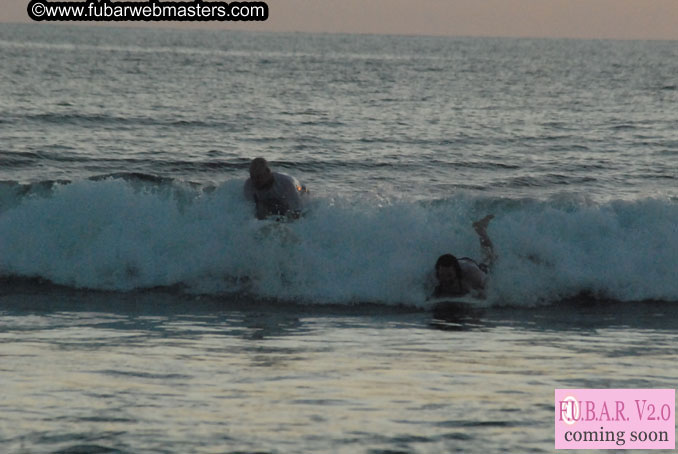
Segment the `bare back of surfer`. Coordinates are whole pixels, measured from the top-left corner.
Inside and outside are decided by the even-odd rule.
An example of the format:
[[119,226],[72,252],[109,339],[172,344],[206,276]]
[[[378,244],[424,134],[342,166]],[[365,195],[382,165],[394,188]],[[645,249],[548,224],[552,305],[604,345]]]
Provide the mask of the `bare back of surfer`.
[[457,259],[453,254],[445,254],[439,257],[435,266],[437,285],[432,296],[436,298],[447,297],[458,297],[470,294],[482,297],[488,272],[496,258],[492,242],[487,233],[488,224],[495,217],[491,214],[473,223],[474,229],[478,235],[484,256],[483,261],[479,264],[474,260],[467,257]]

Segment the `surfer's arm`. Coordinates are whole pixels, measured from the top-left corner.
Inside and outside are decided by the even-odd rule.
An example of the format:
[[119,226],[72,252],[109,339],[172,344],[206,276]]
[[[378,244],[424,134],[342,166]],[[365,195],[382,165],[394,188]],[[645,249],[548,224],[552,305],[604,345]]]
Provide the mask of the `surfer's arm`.
[[248,179],[245,183],[243,189],[243,194],[245,199],[250,202],[254,202],[255,206],[255,215],[257,219],[261,220],[266,218],[270,214],[265,204],[260,202],[257,197],[251,179]]
[[494,217],[494,215],[490,214],[482,219],[473,223],[474,230],[475,230],[479,237],[481,248],[483,249],[484,261],[490,268],[496,259],[493,244],[487,233],[487,227],[489,223]]

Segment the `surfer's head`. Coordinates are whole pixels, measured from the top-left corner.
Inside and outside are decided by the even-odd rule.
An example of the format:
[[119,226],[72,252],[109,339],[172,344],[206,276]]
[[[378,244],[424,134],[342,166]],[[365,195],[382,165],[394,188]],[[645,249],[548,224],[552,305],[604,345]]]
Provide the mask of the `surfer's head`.
[[436,277],[440,285],[447,287],[457,286],[461,288],[462,276],[462,271],[459,263],[456,257],[451,254],[444,254],[438,258],[435,267]]
[[273,175],[265,158],[256,158],[251,161],[249,169],[250,177],[255,188],[260,190],[265,189],[273,183]]

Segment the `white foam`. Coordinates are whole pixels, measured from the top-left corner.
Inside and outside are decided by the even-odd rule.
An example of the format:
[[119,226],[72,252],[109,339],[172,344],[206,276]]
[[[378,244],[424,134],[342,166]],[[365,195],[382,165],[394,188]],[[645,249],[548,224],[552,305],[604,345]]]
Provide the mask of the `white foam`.
[[462,195],[436,202],[392,201],[368,197],[359,199],[315,198],[307,215],[294,223],[264,228],[268,223],[253,219],[251,206],[242,199],[242,181],[228,181],[209,193],[176,184],[135,184],[119,179],[95,180],[55,186],[50,196],[37,194],[12,201],[0,214],[0,275],[39,277],[73,287],[120,291],[158,286],[185,285],[189,291],[212,293],[247,291],[262,296],[317,303],[381,302],[387,304],[422,304],[431,290],[429,276],[437,256],[447,252],[480,259],[481,250],[470,223],[492,210],[496,216],[489,229],[500,258],[490,279],[489,296],[491,302],[530,305],[571,296],[584,291],[620,300],[656,299],[678,301],[678,230],[678,203],[666,200],[619,201],[598,205],[576,200],[546,202],[478,199]]

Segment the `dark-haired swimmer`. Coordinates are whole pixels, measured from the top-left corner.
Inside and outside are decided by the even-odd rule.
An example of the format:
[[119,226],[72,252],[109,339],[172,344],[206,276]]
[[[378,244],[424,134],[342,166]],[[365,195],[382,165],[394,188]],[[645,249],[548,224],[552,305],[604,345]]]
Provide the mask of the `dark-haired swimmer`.
[[245,182],[244,189],[245,199],[255,202],[255,214],[258,219],[264,219],[270,216],[284,216],[288,218],[295,219],[301,215],[304,200],[302,196],[308,193],[307,189],[299,183],[297,179],[288,175],[271,171],[267,161],[263,158],[256,158],[251,161],[249,169],[250,178]]
[[485,255],[483,262],[479,264],[473,259],[466,257],[457,259],[453,254],[445,254],[439,257],[435,266],[435,272],[438,283],[432,296],[435,298],[464,296],[468,294],[475,296],[483,297],[487,273],[492,266],[496,257],[494,253],[493,245],[486,231],[488,224],[495,217],[491,214],[472,224],[479,237],[481,246]]

